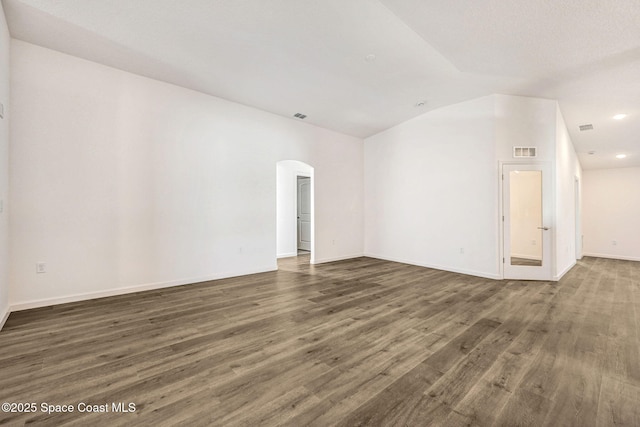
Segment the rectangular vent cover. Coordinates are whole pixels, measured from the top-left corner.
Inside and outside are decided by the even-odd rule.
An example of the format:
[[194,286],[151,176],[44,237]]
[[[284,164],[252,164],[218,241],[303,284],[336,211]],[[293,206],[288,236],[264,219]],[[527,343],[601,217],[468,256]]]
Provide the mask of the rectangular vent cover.
[[593,129],[593,125],[591,124],[587,124],[583,125],[580,125],[579,127],[580,131],[594,130]]
[[516,158],[533,158],[537,156],[537,152],[536,147],[513,147],[513,157]]
[[301,119],[303,119],[307,117],[306,115],[300,113],[296,113],[295,115],[294,113],[294,117]]

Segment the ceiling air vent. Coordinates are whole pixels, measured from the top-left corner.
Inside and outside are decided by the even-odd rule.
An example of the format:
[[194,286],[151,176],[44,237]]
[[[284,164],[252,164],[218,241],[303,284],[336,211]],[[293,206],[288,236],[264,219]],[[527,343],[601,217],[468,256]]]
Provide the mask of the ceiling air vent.
[[537,151],[536,147],[513,147],[513,157],[516,158],[535,158],[537,155]]
[[584,131],[593,130],[593,125],[591,124],[586,124],[582,125],[579,125],[579,127],[580,131]]
[[295,113],[297,114],[294,114],[294,117],[301,119],[305,119],[307,116],[303,114],[299,113]]

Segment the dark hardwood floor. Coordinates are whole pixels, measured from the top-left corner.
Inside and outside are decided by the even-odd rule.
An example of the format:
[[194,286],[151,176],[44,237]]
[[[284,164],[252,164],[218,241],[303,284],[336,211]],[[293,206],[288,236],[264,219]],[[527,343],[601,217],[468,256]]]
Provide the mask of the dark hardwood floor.
[[[54,425],[154,425],[433,426],[640,426],[640,262],[584,258],[560,283],[496,281],[367,258],[308,266],[308,256],[281,260],[280,271],[12,313],[0,335],[0,402],[37,403],[36,413],[0,413],[0,423]],[[73,404],[75,412],[45,414],[40,404]],[[78,412],[78,404],[108,405],[109,413]],[[135,412],[113,413],[111,403],[135,404]]]

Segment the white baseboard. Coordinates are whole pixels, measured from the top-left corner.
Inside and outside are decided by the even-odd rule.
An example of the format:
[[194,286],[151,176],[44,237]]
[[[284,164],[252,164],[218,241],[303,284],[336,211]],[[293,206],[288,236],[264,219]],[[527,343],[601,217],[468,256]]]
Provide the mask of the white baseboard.
[[311,264],[318,264],[337,261],[345,260],[350,259],[366,256],[361,253],[357,253],[359,254],[355,254],[349,255],[336,257],[317,259]]
[[252,270],[239,274],[235,273],[221,274],[183,279],[171,281],[146,284],[129,287],[117,288],[101,291],[69,295],[65,296],[17,303],[10,306],[9,312],[18,311],[73,302],[120,295],[131,293],[192,284],[208,281],[223,279],[273,271],[277,271],[277,267],[268,267],[270,268]]
[[555,276],[554,275],[553,281],[558,281],[567,273],[576,265],[576,261],[573,261],[570,265],[565,268],[562,272]]
[[365,253],[364,256],[374,258],[390,261],[408,264],[428,268],[451,272],[468,275],[485,278],[496,280],[501,280],[503,279],[502,275],[471,270],[463,269],[452,268],[433,264],[429,264],[415,261],[392,257],[383,256],[369,253]]
[[297,252],[293,252],[289,253],[279,254],[277,256],[278,259],[283,258],[285,258],[297,256]]
[[606,254],[596,253],[591,253],[585,252],[581,255],[585,256],[601,258],[614,259],[632,261],[640,261],[640,257],[634,257],[619,255]]
[[5,312],[0,319],[0,331],[1,331],[9,316],[11,312],[11,311],[8,307]]

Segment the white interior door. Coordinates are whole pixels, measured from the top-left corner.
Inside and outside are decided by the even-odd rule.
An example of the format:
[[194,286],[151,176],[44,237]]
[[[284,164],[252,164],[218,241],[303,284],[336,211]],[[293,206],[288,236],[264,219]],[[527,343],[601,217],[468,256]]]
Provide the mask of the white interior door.
[[305,177],[297,176],[297,245],[298,249],[310,251],[311,249],[311,181],[309,177]]
[[504,279],[537,280],[551,280],[552,276],[551,229],[550,178],[547,164],[534,164],[530,165],[503,165],[503,221]]

